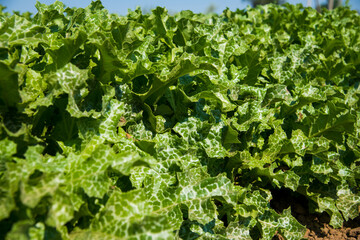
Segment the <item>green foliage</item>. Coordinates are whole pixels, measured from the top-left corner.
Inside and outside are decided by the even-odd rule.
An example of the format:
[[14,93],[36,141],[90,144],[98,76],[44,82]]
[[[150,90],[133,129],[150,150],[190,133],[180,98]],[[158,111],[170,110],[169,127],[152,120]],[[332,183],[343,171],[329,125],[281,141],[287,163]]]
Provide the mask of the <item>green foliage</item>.
[[306,197],[311,211],[329,213],[333,227],[340,227],[343,222],[359,215],[360,199],[359,185],[360,179],[360,16],[355,12],[343,7],[320,14],[316,10],[287,4],[283,6],[269,5],[232,12],[226,9],[221,16],[197,14],[187,11],[170,16],[165,9],[158,7],[149,14],[142,14],[141,10],[130,11],[127,16],[110,15],[98,0],[86,8],[66,8],[60,1],[48,6],[37,2],[37,15],[0,13],[0,239],[197,239],[271,239],[277,231],[286,239],[302,239],[305,229],[291,214],[291,207],[280,213],[271,208],[272,190],[280,188],[291,190]]
[[286,1],[282,0],[245,0],[252,3],[250,4],[254,7],[256,7],[258,5],[264,5],[272,3],[277,4],[282,4]]

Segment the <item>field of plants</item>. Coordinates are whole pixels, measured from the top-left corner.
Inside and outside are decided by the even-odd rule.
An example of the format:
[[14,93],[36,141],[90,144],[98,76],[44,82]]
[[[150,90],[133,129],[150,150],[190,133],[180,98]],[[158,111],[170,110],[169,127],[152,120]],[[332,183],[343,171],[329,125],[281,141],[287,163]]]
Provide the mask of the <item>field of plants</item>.
[[69,239],[80,240],[195,239],[272,239],[275,235],[281,239],[303,239],[307,228],[296,217],[293,206],[280,210],[274,207],[286,195],[292,201],[300,198],[303,210],[313,214],[326,214],[329,218],[329,225],[336,229],[360,214],[360,15],[346,6],[321,12],[298,5],[268,5],[236,11],[224,10],[222,14],[197,14],[187,11],[171,14],[159,7],[144,15],[139,8],[123,16],[109,13],[98,0],[85,8],[66,8],[60,1],[48,6],[37,2],[37,14],[7,13],[0,9],[0,239],[12,240]]

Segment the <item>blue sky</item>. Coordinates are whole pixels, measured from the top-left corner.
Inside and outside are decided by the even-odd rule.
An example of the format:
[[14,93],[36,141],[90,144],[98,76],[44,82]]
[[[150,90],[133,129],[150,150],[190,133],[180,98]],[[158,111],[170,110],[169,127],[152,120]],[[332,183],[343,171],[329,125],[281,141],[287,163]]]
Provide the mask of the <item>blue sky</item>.
[[[154,1],[146,0],[102,0],[103,5],[112,13],[117,13],[123,15],[127,14],[127,9],[135,9],[136,6],[140,6],[144,9],[148,10],[156,6],[165,6],[169,11],[174,12],[184,10],[191,10],[195,12],[205,12],[212,3],[216,8],[216,12],[220,13],[227,7],[234,11],[237,8],[244,8],[250,3],[243,0],[182,0],[152,0]],[[36,8],[34,6],[37,0],[0,0],[0,4],[1,4],[7,7],[7,11],[14,11],[26,12],[24,11],[36,12]],[[86,7],[92,0],[61,0],[64,4],[70,7]],[[349,0],[350,4],[352,8],[360,11],[360,0]],[[288,2],[293,4],[300,3],[306,6],[307,0],[288,0]],[[39,0],[43,3],[50,4],[56,0]],[[319,0],[322,3],[327,1]],[[315,0],[311,1],[315,4]]]

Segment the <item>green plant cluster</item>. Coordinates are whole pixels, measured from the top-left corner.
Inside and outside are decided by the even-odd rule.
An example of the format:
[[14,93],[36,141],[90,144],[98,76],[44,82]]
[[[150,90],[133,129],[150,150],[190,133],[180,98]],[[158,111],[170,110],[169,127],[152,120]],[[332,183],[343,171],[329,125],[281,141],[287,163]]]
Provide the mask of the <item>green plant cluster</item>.
[[48,6],[37,2],[37,15],[0,12],[0,239],[259,239],[271,239],[277,232],[287,239],[302,239],[305,229],[291,214],[291,207],[279,213],[270,206],[273,190],[286,189],[307,198],[311,212],[328,212],[333,227],[342,227],[342,222],[359,216],[360,195],[360,16],[346,6],[321,13],[301,5],[269,5],[234,11],[226,10],[221,14],[196,14],[186,10],[171,16],[163,7],[144,15],[139,8],[125,16],[110,14],[99,1],[94,1],[86,8],[66,8],[60,1]]

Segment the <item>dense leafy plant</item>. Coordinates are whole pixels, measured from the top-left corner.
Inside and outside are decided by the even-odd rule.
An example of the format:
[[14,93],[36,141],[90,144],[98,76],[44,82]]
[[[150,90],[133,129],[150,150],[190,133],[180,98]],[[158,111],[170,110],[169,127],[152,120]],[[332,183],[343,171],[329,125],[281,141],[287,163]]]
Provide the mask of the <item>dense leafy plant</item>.
[[287,4],[283,6],[270,5],[235,11],[225,10],[222,15],[205,15],[184,11],[171,16],[160,6],[147,15],[138,9],[123,16],[108,13],[98,0],[86,8],[66,8],[60,1],[48,6],[37,2],[37,15],[0,13],[0,236],[7,239],[234,239],[270,239],[277,231],[287,239],[301,239],[305,229],[291,214],[290,208],[280,213],[269,207],[273,189],[288,189],[307,198],[312,212],[327,212],[331,217],[331,226],[340,227],[344,221],[359,216],[360,196],[359,190],[360,168],[360,16],[345,6],[322,14],[312,9]]

